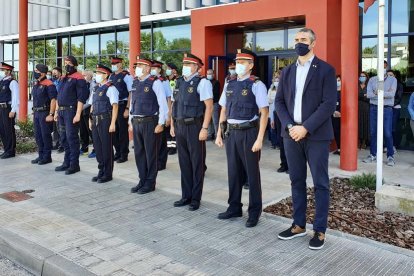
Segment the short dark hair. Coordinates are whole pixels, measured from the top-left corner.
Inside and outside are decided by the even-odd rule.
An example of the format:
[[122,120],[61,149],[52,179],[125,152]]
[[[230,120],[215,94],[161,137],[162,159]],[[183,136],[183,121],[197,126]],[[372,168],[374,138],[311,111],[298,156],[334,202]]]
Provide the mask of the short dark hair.
[[305,28],[298,29],[300,30],[296,33],[304,32],[302,33],[308,33],[310,36],[311,43],[315,41],[316,39],[316,35],[314,31],[312,29],[304,27]]
[[62,74],[62,68],[58,67],[55,67],[51,70],[56,70],[60,73]]

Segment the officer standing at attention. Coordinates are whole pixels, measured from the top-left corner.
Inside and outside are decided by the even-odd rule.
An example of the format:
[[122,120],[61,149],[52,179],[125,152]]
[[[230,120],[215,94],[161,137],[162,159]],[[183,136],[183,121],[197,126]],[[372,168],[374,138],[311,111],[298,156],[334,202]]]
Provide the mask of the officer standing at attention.
[[115,132],[118,113],[118,107],[119,93],[115,86],[108,79],[112,72],[108,67],[98,64],[96,67],[96,81],[98,85],[94,87],[93,95],[89,99],[89,103],[91,106],[91,114],[89,122],[89,128],[92,130],[93,142],[99,169],[98,175],[92,178],[92,182],[104,183],[112,180],[113,167],[114,163],[113,136]]
[[48,67],[43,64],[37,64],[34,71],[34,77],[37,81],[32,90],[33,104],[33,117],[36,141],[38,148],[38,157],[30,162],[34,164],[44,165],[52,162],[51,153],[53,145],[52,136],[54,117],[54,113],[56,106],[57,91],[55,86],[51,80],[46,78],[46,74],[48,71]]
[[14,125],[15,125],[15,121],[16,113],[19,107],[19,87],[17,81],[13,78],[12,73],[14,67],[1,61],[0,66],[0,137],[3,145],[4,151],[0,156],[1,159],[5,159],[15,157],[16,143],[16,137]]
[[262,146],[268,118],[268,103],[266,86],[257,77],[250,75],[254,66],[255,54],[249,50],[243,49],[239,49],[236,58],[236,67],[237,79],[230,80],[225,86],[219,102],[222,108],[220,118],[221,123],[218,132],[216,143],[219,147],[223,147],[223,142],[221,134],[223,130],[222,126],[227,122],[228,134],[225,142],[228,167],[229,193],[229,206],[226,212],[220,213],[218,219],[228,219],[242,216],[242,205],[241,200],[243,180],[241,179],[240,172],[246,171],[249,184],[249,203],[248,212],[249,216],[245,227],[252,227],[256,226],[262,211],[262,196],[259,163]]
[[89,94],[84,77],[76,69],[78,63],[75,57],[71,56],[68,56],[64,59],[66,75],[62,77],[62,80],[57,99],[57,108],[55,112],[55,120],[58,120],[60,131],[61,141],[65,151],[64,161],[61,165],[55,168],[55,171],[65,171],[66,176],[80,171],[79,162],[79,150],[80,146],[79,135],[79,124],[84,103],[85,103],[88,98]]
[[123,59],[119,57],[111,57],[111,67],[113,74],[109,78],[109,79],[117,89],[119,91],[119,95],[118,112],[116,130],[114,138],[114,145],[116,150],[114,160],[118,163],[123,163],[128,160],[129,148],[129,142],[128,123],[129,111],[127,107],[129,94],[132,88],[133,78],[127,71],[123,70]]
[[181,171],[181,180],[182,196],[180,200],[173,203],[175,207],[190,205],[188,210],[193,211],[199,209],[206,167],[205,163],[206,153],[206,147],[205,142],[208,135],[208,127],[211,120],[213,109],[213,95],[211,82],[200,76],[198,72],[203,64],[201,59],[194,55],[190,54],[184,54],[183,63],[183,76],[178,79],[173,95],[173,102],[171,130],[171,135],[176,137],[179,163]]
[[166,118],[164,130],[161,134],[159,150],[158,165],[158,171],[165,170],[168,157],[167,138],[167,132],[165,131],[170,129],[171,117],[171,99],[172,91],[168,80],[162,76],[162,69],[163,63],[152,59],[151,75],[157,77],[161,82],[166,96],[168,108],[169,112],[166,114]]
[[158,171],[157,167],[158,163],[160,136],[164,128],[165,121],[168,111],[167,101],[164,89],[160,80],[155,77],[150,75],[152,60],[141,58],[137,56],[135,72],[135,76],[129,102],[131,111],[133,132],[135,160],[139,175],[139,184],[131,189],[131,193],[145,194],[155,190],[156,180]]
[[[170,86],[171,94],[174,90],[176,85],[176,83],[178,76],[178,69],[176,65],[172,63],[167,63],[166,76]],[[172,137],[170,133],[170,125],[165,127],[165,130],[167,134],[167,141],[168,155],[172,155],[176,154],[176,142],[175,137]],[[171,118],[172,107],[169,110],[169,117]]]

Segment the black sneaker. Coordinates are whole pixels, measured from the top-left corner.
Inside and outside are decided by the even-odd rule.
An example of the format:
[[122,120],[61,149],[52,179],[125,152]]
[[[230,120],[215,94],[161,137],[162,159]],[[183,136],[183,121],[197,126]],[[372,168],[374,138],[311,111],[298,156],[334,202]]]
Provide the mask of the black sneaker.
[[318,250],[322,249],[325,243],[326,238],[324,233],[320,232],[315,232],[313,237],[310,241],[309,244],[309,248],[313,250]]
[[41,160],[40,157],[35,158],[37,159],[31,160],[31,164],[39,164],[37,163]]
[[288,229],[282,232],[278,235],[278,238],[284,240],[290,240],[294,238],[299,237],[306,236],[306,229],[293,224],[292,225],[292,226]]

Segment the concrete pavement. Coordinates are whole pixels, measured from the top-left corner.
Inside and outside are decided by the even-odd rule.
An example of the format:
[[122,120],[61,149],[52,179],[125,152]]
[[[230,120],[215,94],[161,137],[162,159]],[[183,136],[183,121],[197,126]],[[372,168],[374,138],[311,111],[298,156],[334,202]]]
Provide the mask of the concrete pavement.
[[[129,162],[115,165],[114,181],[104,184],[97,184],[89,181],[97,172],[95,160],[81,156],[81,172],[70,176],[54,172],[54,167],[60,164],[63,154],[54,154],[54,163],[45,166],[31,165],[30,161],[36,155],[26,155],[0,162],[0,193],[16,190],[34,189],[33,198],[24,202],[13,203],[0,199],[0,252],[13,248],[15,255],[26,256],[18,261],[37,275],[86,275],[90,273],[100,275],[414,275],[414,252],[332,231],[328,233],[326,248],[315,253],[307,248],[311,232],[307,237],[287,242],[277,240],[277,233],[289,226],[289,220],[267,215],[262,217],[257,227],[249,229],[244,226],[247,216],[231,221],[216,220],[217,213],[226,209],[227,191],[225,154],[208,142],[207,171],[202,204],[200,210],[191,213],[185,208],[173,208],[172,203],[180,197],[179,172],[177,157],[171,156],[165,171],[160,172],[156,192],[142,196],[129,193],[129,189],[138,182],[136,168],[131,153]],[[289,195],[290,191],[288,176],[284,174],[277,174],[275,170],[279,162],[278,151],[267,149],[263,151],[261,166],[264,203],[268,204]],[[393,174],[400,164],[392,169],[386,168],[385,176]],[[414,175],[409,164],[401,165],[406,166],[405,173]],[[244,191],[243,202],[247,205],[248,196]],[[335,155],[331,160],[333,167],[337,159]],[[336,169],[331,169],[331,174],[337,175]]]

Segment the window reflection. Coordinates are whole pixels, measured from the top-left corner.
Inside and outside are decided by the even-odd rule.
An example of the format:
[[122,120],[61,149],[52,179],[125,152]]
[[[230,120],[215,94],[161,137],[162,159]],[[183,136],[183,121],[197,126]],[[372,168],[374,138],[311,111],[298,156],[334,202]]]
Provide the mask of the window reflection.
[[64,37],[65,38],[61,38],[61,42],[62,46],[61,51],[63,57],[69,55],[69,42],[68,38]]
[[294,40],[297,32],[302,28],[305,26],[302,26],[300,27],[289,29],[288,30],[288,49],[293,49],[295,48],[295,44]]
[[285,48],[284,45],[284,30],[262,30],[264,31],[257,32],[256,35],[256,51],[258,52],[265,51],[269,51],[282,50]]
[[4,46],[4,60],[12,60],[13,58],[13,45],[10,43],[5,43]]
[[400,72],[401,76],[401,81],[408,86],[414,86],[414,64],[413,55],[410,55],[409,51],[411,47],[410,47],[414,42],[414,37],[408,37],[405,36],[401,37],[393,37],[391,41],[392,42],[391,51],[391,68]]
[[45,54],[45,41],[43,40],[36,40],[38,41],[34,41],[34,58],[44,58]]
[[119,55],[120,54],[128,54],[129,52],[129,31],[123,31],[117,33],[117,49],[116,53]]
[[111,32],[113,33],[107,33],[101,34],[101,55],[111,54],[115,54],[115,33]]
[[[376,2],[368,9],[367,13],[363,13],[364,2],[362,1],[359,5],[361,9],[360,8],[361,14],[361,22],[363,22],[363,34],[361,35],[377,35],[378,33],[378,1],[374,1]],[[385,0],[385,25],[384,23],[385,29],[385,33],[388,33],[388,6],[389,1]]]
[[99,35],[97,34],[93,34],[95,35],[86,35],[85,38],[85,54],[86,56],[97,55],[99,54]]
[[71,55],[76,56],[83,56],[84,52],[84,45],[83,36],[75,36],[71,37]]
[[46,57],[49,58],[56,57],[57,55],[57,43],[56,39],[49,39],[51,40],[46,40]]
[[245,32],[243,36],[243,44],[245,49],[252,50],[253,48],[253,32]]
[[391,31],[394,33],[405,33],[414,31],[414,19],[412,15],[414,11],[414,0],[392,0],[392,14]]
[[164,50],[173,50],[186,49],[190,48],[191,42],[191,28],[190,24],[180,25],[163,26],[166,24],[156,24],[160,27],[155,27],[153,30],[153,36],[154,49],[155,51]]
[[[366,72],[372,76],[377,74],[377,64],[378,60],[377,51],[377,38],[367,38],[362,40],[362,71]],[[384,61],[387,58],[388,46],[386,43],[384,46]]]

